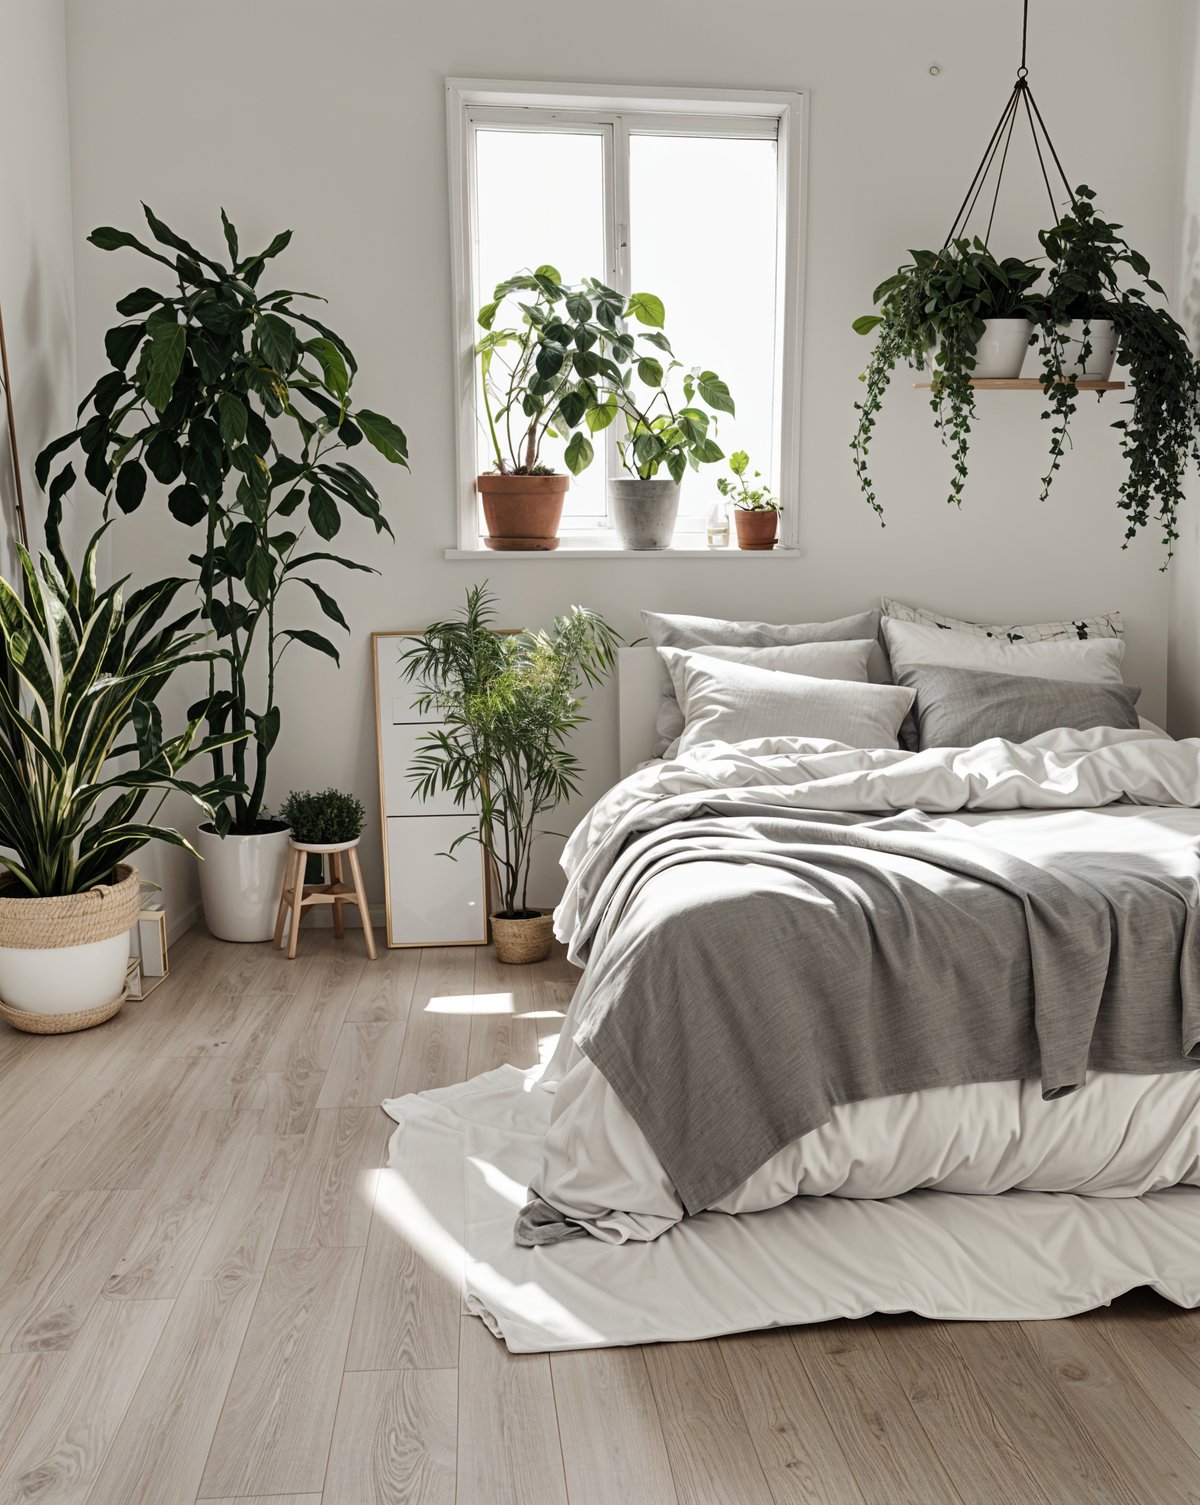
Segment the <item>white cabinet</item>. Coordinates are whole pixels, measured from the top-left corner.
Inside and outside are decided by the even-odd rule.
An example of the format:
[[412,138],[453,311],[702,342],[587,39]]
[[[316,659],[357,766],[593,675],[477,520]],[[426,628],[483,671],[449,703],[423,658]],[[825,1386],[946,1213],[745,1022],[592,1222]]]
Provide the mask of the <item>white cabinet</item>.
[[473,841],[462,841],[451,858],[445,855],[457,837],[474,828],[474,811],[458,808],[450,797],[440,792],[426,802],[418,797],[408,771],[421,738],[437,727],[436,715],[421,716],[411,707],[415,691],[399,670],[401,656],[414,633],[390,632],[373,634],[380,789],[383,830],[387,940],[389,946],[484,944],[487,939],[487,891],[482,852]]

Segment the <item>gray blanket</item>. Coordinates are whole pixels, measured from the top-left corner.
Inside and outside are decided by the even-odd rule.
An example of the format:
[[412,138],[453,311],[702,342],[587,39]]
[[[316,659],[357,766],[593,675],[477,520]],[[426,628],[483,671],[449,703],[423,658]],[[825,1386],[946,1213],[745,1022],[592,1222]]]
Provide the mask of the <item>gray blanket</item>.
[[1036,1077],[1050,1098],[1079,1088],[1088,1070],[1171,1073],[1200,1061],[1200,967],[1195,936],[1199,871],[1181,872],[1135,856],[1081,851],[1049,867],[1028,862],[916,812],[878,816],[745,805],[731,815],[702,800],[668,802],[683,818],[668,819],[661,804],[607,872],[575,1040],[607,1079],[654,1149],[689,1212],[698,1212],[728,1194],[782,1147],[824,1123],[835,1105],[936,1086]]

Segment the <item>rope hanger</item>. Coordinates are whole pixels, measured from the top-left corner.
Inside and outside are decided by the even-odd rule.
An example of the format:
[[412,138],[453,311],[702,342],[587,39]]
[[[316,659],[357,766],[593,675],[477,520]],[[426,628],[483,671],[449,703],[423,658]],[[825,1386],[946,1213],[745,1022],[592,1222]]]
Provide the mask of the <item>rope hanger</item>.
[[1064,185],[1069,201],[1074,204],[1074,194],[1028,81],[1029,70],[1027,63],[1029,0],[1023,0],[1021,56],[1015,82],[962,203],[943,244],[943,251],[957,235],[963,233],[977,205],[997,156],[999,163],[984,239],[985,245],[989,241],[1014,127],[1023,107],[1054,217],[1058,218],[1059,211],[1055,199],[1043,144]]

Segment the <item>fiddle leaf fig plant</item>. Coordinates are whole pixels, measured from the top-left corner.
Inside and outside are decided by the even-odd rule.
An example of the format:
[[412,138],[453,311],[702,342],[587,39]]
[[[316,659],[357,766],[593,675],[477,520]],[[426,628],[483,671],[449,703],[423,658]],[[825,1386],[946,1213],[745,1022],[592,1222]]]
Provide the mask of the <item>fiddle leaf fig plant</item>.
[[1036,318],[1037,306],[1030,291],[1042,272],[1038,266],[1014,257],[997,259],[979,238],[959,237],[939,251],[913,250],[909,261],[876,288],[872,300],[881,311],[855,319],[853,329],[860,334],[879,333],[863,377],[867,393],[854,407],[859,419],[851,444],[855,470],[867,501],[883,521],[883,514],[870,472],[869,458],[876,422],[896,367],[904,363],[919,371],[932,369],[930,398],[935,428],[951,452],[952,471],[948,501],[959,506],[968,474],[967,462],[975,410],[971,377],[986,318]]
[[[1043,416],[1051,420],[1050,466],[1043,480],[1043,500],[1059,468],[1080,391],[1076,371],[1084,366],[1092,348],[1093,327],[1098,320],[1113,320],[1119,340],[1117,362],[1131,377],[1132,395],[1123,404],[1130,412],[1112,425],[1121,433],[1121,451],[1128,470],[1118,492],[1118,505],[1126,517],[1125,546],[1147,525],[1155,505],[1169,561],[1177,534],[1177,515],[1189,460],[1200,464],[1200,369],[1185,331],[1166,309],[1150,304],[1148,294],[1163,295],[1163,288],[1150,274],[1150,263],[1123,238],[1120,225],[1104,220],[1095,212],[1093,191],[1084,184],[1075,190],[1074,202],[1054,226],[1039,235],[1050,266],[1047,292],[1041,308],[1043,385],[1049,404]],[[1082,322],[1081,342],[1067,359],[1069,321]]]
[[153,246],[124,230],[102,226],[87,238],[101,250],[131,249],[153,264],[154,284],[137,287],[117,301],[118,321],[104,337],[109,366],[79,405],[80,426],[52,442],[38,457],[35,473],[49,495],[48,535],[53,546],[81,454],[83,477],[103,498],[103,515],[136,513],[149,494],[150,480],[166,491],[166,509],[194,537],[189,558],[205,618],[223,651],[210,665],[209,694],[197,709],[207,717],[216,781],[230,768],[239,790],[214,812],[220,833],[252,834],[262,822],[269,756],[281,729],[276,677],[283,658],[295,645],[340,660],[329,637],[285,617],[290,603],[305,595],[336,628],[349,630],[341,605],[316,575],[327,565],[362,571],[371,567],[327,548],[349,513],[366,518],[377,534],[393,534],[374,481],[346,455],[363,444],[391,465],[408,465],[406,436],[393,420],[355,400],[356,360],[346,341],[309,311],[310,293],[261,286],[268,264],[290,244],[291,231],[279,232],[263,250],[243,251],[237,231],[222,210],[225,253],[209,256],[144,208]]

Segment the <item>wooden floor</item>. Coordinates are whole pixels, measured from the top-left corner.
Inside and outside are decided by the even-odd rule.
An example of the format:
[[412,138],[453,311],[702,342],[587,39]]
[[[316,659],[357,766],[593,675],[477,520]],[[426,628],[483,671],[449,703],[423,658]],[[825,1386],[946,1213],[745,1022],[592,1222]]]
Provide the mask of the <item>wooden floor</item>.
[[[454,1082],[506,1060],[529,1065],[548,1049],[573,982],[561,957],[537,968],[500,968],[491,953],[470,948],[387,953],[366,964],[355,935],[306,934],[295,963],[264,947],[224,946],[194,931],[174,951],[169,983],[98,1030],[55,1039],[0,1034],[0,1499],[57,1505],[391,1505],[724,1505],[724,1501],[854,1505],[1141,1505],[1200,1501],[1200,1318],[1138,1293],[1105,1311],[1054,1324],[968,1325],[886,1317],[682,1345],[513,1358],[462,1310],[459,1286],[410,1247],[384,1212],[387,1197],[385,1096]],[[421,1192],[436,1210],[437,1184]]]

